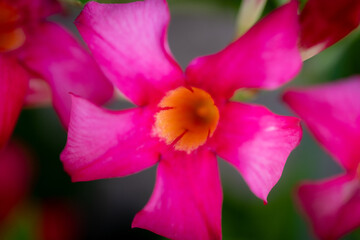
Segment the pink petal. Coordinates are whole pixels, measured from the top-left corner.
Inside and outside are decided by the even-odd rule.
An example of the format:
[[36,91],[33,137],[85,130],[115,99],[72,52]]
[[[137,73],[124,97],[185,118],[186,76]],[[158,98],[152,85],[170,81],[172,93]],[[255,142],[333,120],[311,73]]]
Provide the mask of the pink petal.
[[231,102],[226,105],[222,111],[218,127],[210,143],[215,149],[216,153],[234,166],[241,174],[254,194],[262,200],[267,201],[268,194],[280,178],[286,161],[292,150],[299,144],[302,133],[298,118],[277,115],[270,112],[269,110],[261,106]]
[[360,23],[360,1],[356,0],[308,0],[308,1],[302,12],[300,17],[301,25],[300,47],[306,50],[317,45],[322,46],[313,54],[315,54],[337,42],[354,30]]
[[22,54],[22,59],[25,63],[27,67],[41,76],[48,82],[52,90],[54,108],[58,113],[64,126],[67,127],[69,121],[69,117],[71,104],[71,99],[69,92],[79,95],[99,105],[104,103],[112,97],[113,93],[113,89],[111,84],[107,80],[102,73],[91,56],[68,31],[58,25],[49,22],[45,22],[38,26],[38,30],[31,35],[28,39],[27,47]]
[[144,105],[152,101],[156,101],[163,96],[165,92],[178,86],[183,83],[183,75],[180,68],[171,55],[166,38],[167,27],[170,19],[169,12],[165,0],[146,0],[125,4],[101,4],[94,2],[89,2],[85,7],[75,23],[85,41],[91,50],[95,58],[102,68],[105,74],[122,92],[126,96],[137,105]]
[[29,8],[30,12],[26,12],[31,16],[32,16],[40,18],[44,18],[54,14],[59,13],[63,10],[59,0],[19,0],[30,4],[31,4]]
[[165,154],[159,163],[155,188],[150,200],[142,211],[135,216],[132,226],[135,227],[144,228],[171,239],[177,240],[196,239],[221,239],[221,216],[222,192],[216,158],[214,154],[209,151],[198,150],[190,155],[184,152],[174,151]]
[[29,157],[24,149],[20,146],[11,142],[10,144],[0,150],[0,226],[2,223],[9,215],[14,209],[25,197],[28,191],[30,186],[31,170],[31,166],[29,162]]
[[296,1],[294,1],[279,8],[259,22],[240,38],[220,52],[213,55],[198,58],[192,61],[186,72],[188,78],[189,84],[205,89],[213,95],[220,96],[228,98],[232,96],[235,90],[242,87],[272,89],[276,88],[292,79],[297,74],[301,67],[301,61],[297,46],[298,32],[297,5]]
[[359,180],[349,175],[343,175],[331,179],[319,182],[308,183],[301,185],[298,192],[299,202],[308,216],[314,231],[320,239],[337,239],[354,229],[360,226],[360,185]]
[[348,79],[337,82],[309,88],[297,89],[290,90],[284,94],[284,101],[291,107],[293,111],[301,117],[319,142],[325,149],[347,169],[350,171],[355,171],[360,161],[360,150],[359,146],[360,138],[360,100],[359,96],[360,90],[360,77],[353,77]]
[[152,112],[143,108],[139,108],[115,112],[99,108],[84,99],[77,97],[73,97],[71,117],[68,133],[68,138],[66,146],[61,155],[61,159],[64,165],[65,170],[69,173],[73,181],[84,181],[123,176],[137,172],[153,165],[158,161],[159,157],[158,141],[150,136],[153,119]]
[[25,95],[27,91],[29,78],[26,72],[15,60],[1,56],[0,57],[0,123],[0,148],[4,146],[11,134],[13,130],[20,112],[23,105]]

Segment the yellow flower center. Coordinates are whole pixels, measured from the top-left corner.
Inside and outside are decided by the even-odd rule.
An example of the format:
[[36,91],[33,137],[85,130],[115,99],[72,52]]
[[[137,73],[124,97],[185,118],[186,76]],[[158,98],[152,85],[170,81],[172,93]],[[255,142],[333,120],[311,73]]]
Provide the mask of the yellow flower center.
[[9,6],[4,3],[0,3],[0,52],[4,52],[14,50],[18,48],[24,44],[25,40],[25,34],[22,28],[17,26],[20,18],[21,17],[17,14],[16,10]]
[[212,136],[217,126],[219,118],[219,112],[211,96],[203,90],[196,88],[190,88],[180,87],[174,90],[169,91],[161,101],[158,106],[161,110],[156,115],[153,133],[161,139],[165,141],[168,145],[173,144],[175,149],[189,153],[196,149],[207,141],[208,138]]

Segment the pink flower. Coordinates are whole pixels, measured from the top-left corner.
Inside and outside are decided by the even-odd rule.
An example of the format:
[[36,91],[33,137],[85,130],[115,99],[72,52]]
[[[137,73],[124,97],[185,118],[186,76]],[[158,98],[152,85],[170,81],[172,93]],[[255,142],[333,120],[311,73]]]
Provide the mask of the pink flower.
[[[34,94],[32,80],[29,86],[29,79],[44,79],[51,87],[54,108],[59,114],[63,124],[67,127],[70,113],[71,99],[69,92],[75,93],[88,99],[97,104],[102,104],[110,98],[113,92],[111,84],[108,83],[90,55],[69,32],[59,25],[46,21],[46,17],[61,10],[59,3],[52,0],[0,0],[0,7],[0,94],[0,106],[0,147],[4,145],[11,133],[27,94]],[[36,101],[43,101],[41,95],[35,95]]]
[[356,76],[345,80],[311,88],[290,90],[284,95],[284,99],[289,105],[305,122],[314,136],[327,151],[331,155],[335,158],[340,165],[345,169],[346,173],[340,175],[329,179],[318,182],[310,182],[302,184],[299,189],[298,195],[300,204],[310,219],[313,228],[317,236],[322,239],[336,239],[356,228],[360,226],[360,150],[359,146],[360,140],[360,77]]
[[300,141],[301,131],[298,118],[275,115],[263,106],[229,101],[229,99],[237,89],[244,87],[275,89],[295,76],[301,67],[302,62],[297,47],[298,32],[297,3],[292,2],[276,10],[257,24],[240,38],[218,53],[193,60],[184,73],[172,57],[166,40],[169,12],[165,0],[147,0],[126,4],[101,4],[94,2],[88,3],[76,21],[77,27],[105,74],[137,108],[119,111],[111,111],[99,108],[80,97],[74,95],[67,144],[61,156],[65,169],[71,176],[73,181],[83,181],[124,176],[135,173],[158,163],[156,185],[149,202],[135,217],[132,226],[144,228],[171,239],[221,239],[221,215],[222,193],[216,155],[220,156],[233,165],[240,172],[255,195],[266,202],[269,192],[279,179],[288,156]]
[[305,60],[320,52],[330,46],[331,46],[343,38],[358,27],[360,23],[360,1],[356,0],[308,0],[300,16],[301,28],[300,46],[302,50],[303,59]]

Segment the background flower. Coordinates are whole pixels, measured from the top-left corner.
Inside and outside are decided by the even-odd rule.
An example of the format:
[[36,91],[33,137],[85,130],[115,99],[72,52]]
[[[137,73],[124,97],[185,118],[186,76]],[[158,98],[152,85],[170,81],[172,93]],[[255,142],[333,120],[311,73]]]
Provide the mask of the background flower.
[[359,26],[360,22],[360,2],[355,0],[335,0],[331,1],[321,0],[308,0],[300,15],[301,27],[301,35],[299,44],[302,51],[303,59],[305,60],[331,46],[343,38]]
[[[37,82],[44,80],[50,85],[54,108],[58,113],[63,124],[66,128],[68,123],[70,110],[70,99],[69,92],[76,93],[98,104],[102,104],[111,98],[113,92],[112,87],[107,81],[89,54],[79,42],[69,32],[59,25],[46,20],[47,16],[61,11],[61,5],[55,0],[17,0],[13,1],[3,0],[0,4],[0,46],[1,70],[0,74],[1,82],[1,104],[0,121],[1,127],[0,146],[4,144],[11,133],[14,126],[21,107],[24,103],[35,104],[42,101],[46,101],[50,94],[44,93],[35,93],[39,91],[49,91],[45,88],[35,89],[27,87],[33,87],[31,79],[35,78]],[[25,94],[36,95],[29,100]]]
[[306,89],[295,89],[287,91],[284,96],[285,101],[304,121],[312,133],[319,142],[335,159],[345,169],[346,173],[321,182],[305,183],[300,186],[298,194],[300,204],[309,217],[313,228],[317,236],[322,239],[337,239],[352,230],[360,226],[360,152],[359,148],[360,136],[360,101],[359,97],[360,87],[360,77],[355,77],[325,85],[310,87]]

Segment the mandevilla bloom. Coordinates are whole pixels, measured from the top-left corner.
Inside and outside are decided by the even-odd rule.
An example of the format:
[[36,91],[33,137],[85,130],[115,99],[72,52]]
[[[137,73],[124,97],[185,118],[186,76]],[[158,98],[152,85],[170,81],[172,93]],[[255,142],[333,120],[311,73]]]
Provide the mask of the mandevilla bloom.
[[[59,25],[46,21],[46,17],[61,10],[59,3],[53,0],[0,0],[0,107],[0,148],[4,145],[11,133],[21,108],[27,98],[32,103],[42,101],[48,94],[34,92],[33,86],[39,86],[40,79],[44,80],[50,85],[54,108],[58,113],[65,127],[67,127],[70,115],[71,98],[67,92],[72,92],[84,97],[98,104],[102,104],[111,98],[113,91],[112,85],[108,82],[90,55],[69,32]],[[42,91],[43,88],[35,88]],[[32,97],[26,98],[27,94]],[[37,79],[36,82],[30,79]]]
[[302,118],[318,141],[341,166],[345,169],[346,173],[340,175],[326,180],[315,182],[308,182],[301,185],[298,192],[299,202],[309,217],[313,228],[317,236],[322,239],[337,239],[352,230],[360,226],[360,150],[359,146],[360,140],[360,77],[356,76],[342,81],[309,88],[288,90],[283,97],[286,103]]
[[300,40],[299,44],[302,51],[302,58],[305,60],[317,54],[323,50],[339,41],[360,25],[360,0],[308,0],[300,16],[301,28]]
[[272,113],[263,106],[229,101],[236,89],[247,87],[273,89],[287,82],[297,74],[302,63],[297,46],[298,33],[297,2],[292,2],[276,10],[261,21],[240,38],[218,53],[193,60],[184,73],[173,58],[169,50],[166,33],[170,17],[166,0],[146,0],[125,4],[101,4],[89,1],[76,21],[79,31],[105,74],[137,108],[120,111],[112,111],[99,108],[80,97],[74,95],[67,143],[61,157],[65,169],[71,176],[73,181],[83,181],[124,176],[137,172],[158,163],[156,184],[150,201],[135,217],[132,226],[143,228],[172,239],[221,239],[221,216],[222,194],[216,154],[231,163],[242,175],[255,195],[266,202],[269,192],[279,179],[288,156],[301,140],[301,130],[298,118],[281,116]]

